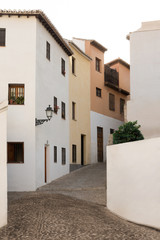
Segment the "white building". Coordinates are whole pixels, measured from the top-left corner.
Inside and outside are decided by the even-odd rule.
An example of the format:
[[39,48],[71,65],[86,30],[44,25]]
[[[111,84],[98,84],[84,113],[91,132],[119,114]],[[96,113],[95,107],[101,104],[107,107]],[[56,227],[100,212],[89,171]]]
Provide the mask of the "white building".
[[7,175],[6,152],[7,133],[7,101],[5,101],[0,103],[0,131],[1,135],[0,140],[0,178],[0,228],[5,225],[7,224]]
[[131,95],[130,100],[127,104],[127,120],[133,121],[137,120],[141,127],[142,132],[145,138],[149,138],[156,137],[160,136],[160,129],[159,125],[160,121],[160,113],[159,109],[160,97],[160,46],[159,42],[160,38],[160,21],[155,21],[151,22],[143,22],[141,28],[136,31],[129,34],[128,39],[130,39],[130,55],[131,69],[130,73],[131,83]]
[[[8,191],[31,191],[69,172],[69,139],[68,92],[69,83],[68,79],[69,69],[69,56],[72,55],[72,51],[66,43],[53,25],[43,12],[39,11],[0,11],[0,55],[1,77],[0,87],[1,91],[0,96],[0,102],[7,97],[9,102],[8,111],[8,121],[7,126],[8,134],[7,138],[8,146],[8,153],[7,157],[8,163]],[[49,122],[45,122],[41,125],[35,126],[35,119],[46,119],[45,110],[49,104],[54,110],[53,117]],[[56,106],[61,107],[58,111]]]

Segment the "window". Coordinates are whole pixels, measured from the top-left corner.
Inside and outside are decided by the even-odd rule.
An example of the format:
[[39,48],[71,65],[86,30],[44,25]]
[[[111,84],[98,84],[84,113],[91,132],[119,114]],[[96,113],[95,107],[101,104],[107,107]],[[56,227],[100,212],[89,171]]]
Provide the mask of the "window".
[[125,100],[120,98],[120,114],[123,114],[124,112],[124,110]]
[[61,62],[61,72],[65,77],[65,61],[62,57]]
[[65,165],[66,163],[66,149],[64,148],[62,148],[62,165]]
[[18,104],[20,105],[24,105],[24,84],[9,84],[8,99],[10,105],[14,104],[14,105]]
[[72,119],[75,120],[75,111],[76,103],[74,102],[72,102]]
[[101,97],[101,89],[100,88],[96,88],[96,96]]
[[76,145],[72,145],[72,162],[75,163],[76,163]]
[[115,96],[113,94],[109,93],[109,108],[111,111],[115,111]]
[[75,59],[76,58],[72,57],[72,73],[75,74]]
[[61,104],[61,116],[64,120],[65,118],[65,103],[63,101]]
[[95,68],[96,66],[96,71],[100,72],[100,64],[101,60],[97,58],[96,59],[96,64]]
[[24,143],[22,142],[8,142],[7,145],[7,162],[10,163],[24,163]]
[[57,103],[57,99],[58,98],[54,97],[54,106],[53,110],[54,108],[54,113],[58,114],[57,113],[58,109]]
[[5,29],[4,28],[0,28],[0,46],[5,46]]
[[57,146],[54,146],[54,163],[57,163]]
[[115,130],[114,129],[110,129],[110,134],[113,134]]
[[50,59],[50,45],[47,41],[46,43],[46,57],[49,61]]

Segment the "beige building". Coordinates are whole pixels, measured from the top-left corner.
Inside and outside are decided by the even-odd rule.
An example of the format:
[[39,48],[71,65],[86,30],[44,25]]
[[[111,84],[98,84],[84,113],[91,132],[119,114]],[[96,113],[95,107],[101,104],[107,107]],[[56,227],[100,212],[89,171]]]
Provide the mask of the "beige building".
[[69,40],[69,45],[74,54],[70,57],[69,78],[69,109],[70,117],[69,115],[70,123],[70,158],[71,168],[76,167],[72,164],[76,164],[85,165],[90,163],[90,64],[91,58],[84,53],[76,44]]

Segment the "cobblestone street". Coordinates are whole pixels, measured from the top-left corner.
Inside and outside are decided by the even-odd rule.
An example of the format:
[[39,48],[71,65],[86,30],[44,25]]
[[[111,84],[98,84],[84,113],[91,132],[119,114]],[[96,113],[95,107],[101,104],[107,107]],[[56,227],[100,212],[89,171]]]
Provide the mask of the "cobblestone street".
[[35,192],[23,193],[9,193],[9,206],[8,225],[0,230],[0,239],[7,240],[19,240],[23,239],[36,240],[64,240],[82,240],[90,240],[94,239],[99,240],[107,239],[112,240],[118,239],[123,240],[153,240],[151,239],[160,240],[160,232],[153,229],[133,224],[121,219],[109,212],[105,206],[105,164],[96,164],[92,166],[86,166],[39,189]]

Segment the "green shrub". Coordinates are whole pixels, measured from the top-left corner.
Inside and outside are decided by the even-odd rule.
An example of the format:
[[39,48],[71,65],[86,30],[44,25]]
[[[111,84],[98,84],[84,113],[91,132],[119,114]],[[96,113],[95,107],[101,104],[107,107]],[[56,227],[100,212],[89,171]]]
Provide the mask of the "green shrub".
[[137,125],[137,121],[133,121],[135,122],[130,122],[124,123],[124,124],[120,126],[118,130],[114,132],[113,137],[113,144],[116,144],[128,142],[140,140],[143,140],[144,138],[140,130],[139,131],[140,125]]

